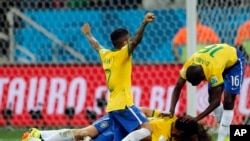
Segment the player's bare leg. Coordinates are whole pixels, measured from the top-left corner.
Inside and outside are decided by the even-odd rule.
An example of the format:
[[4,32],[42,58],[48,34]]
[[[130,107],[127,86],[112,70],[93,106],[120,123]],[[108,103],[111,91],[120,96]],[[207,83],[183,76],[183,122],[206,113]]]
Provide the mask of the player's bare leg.
[[85,137],[87,137],[87,136],[91,138],[92,138],[96,137],[99,133],[97,129],[96,130],[95,126],[91,125],[89,126],[88,126],[84,128],[79,129],[75,129],[73,130],[73,134],[75,138],[76,141],[81,140]]

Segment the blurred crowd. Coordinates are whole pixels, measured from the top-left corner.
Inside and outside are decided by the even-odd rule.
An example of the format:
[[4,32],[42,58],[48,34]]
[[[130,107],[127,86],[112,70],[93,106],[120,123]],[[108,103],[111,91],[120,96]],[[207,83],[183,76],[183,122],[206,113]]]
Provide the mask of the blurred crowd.
[[[175,0],[6,0],[0,0],[0,60],[4,61],[8,61],[8,49],[9,45],[8,36],[8,29],[9,27],[7,19],[6,14],[11,7],[16,7],[21,10],[28,9],[91,9],[136,9],[140,8],[148,10],[156,9],[181,8],[185,9],[186,4],[185,1]],[[245,21],[247,22],[240,26],[235,39],[235,46],[239,47],[245,54],[247,59],[249,59],[250,51],[250,32],[245,32],[250,30],[250,21]],[[219,7],[250,7],[250,0],[197,0],[197,7],[212,7],[210,8]],[[207,44],[220,42],[219,38],[215,31],[199,22],[199,18],[198,17],[197,28],[197,35],[200,34],[205,35],[201,37],[204,39],[197,39],[203,46]],[[177,48],[181,46],[185,46],[186,41],[184,40],[186,32],[185,26],[184,28],[179,30],[173,40],[173,45],[172,49],[174,53],[177,62],[184,62],[182,54],[178,54]],[[20,27],[20,25],[17,18],[15,25],[15,27]],[[206,38],[213,37],[213,39],[209,40]],[[182,52],[185,54],[185,51]]]

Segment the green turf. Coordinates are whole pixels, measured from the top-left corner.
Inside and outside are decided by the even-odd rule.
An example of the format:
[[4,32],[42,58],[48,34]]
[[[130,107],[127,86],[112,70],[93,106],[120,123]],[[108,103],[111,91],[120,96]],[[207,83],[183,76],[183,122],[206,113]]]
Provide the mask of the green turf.
[[215,141],[216,141],[217,135],[218,134],[211,134],[212,140]]
[[0,127],[0,141],[20,141],[21,138],[23,133],[29,129],[23,128],[12,128]]

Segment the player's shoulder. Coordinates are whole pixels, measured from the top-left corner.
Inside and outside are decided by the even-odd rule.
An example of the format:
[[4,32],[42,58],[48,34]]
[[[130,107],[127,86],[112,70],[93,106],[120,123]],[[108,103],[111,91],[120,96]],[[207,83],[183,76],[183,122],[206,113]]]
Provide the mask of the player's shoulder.
[[231,48],[229,47],[235,48],[235,47],[227,43],[220,43],[216,44],[211,44],[204,47],[222,47],[229,48],[227,47]]
[[108,52],[110,52],[110,50],[105,48],[101,48],[97,51],[99,51],[99,53],[104,54]]
[[128,49],[130,45],[131,44],[127,44],[125,45],[120,49]]
[[228,50],[232,49],[236,49],[237,48],[229,44],[225,43],[222,44],[219,44],[220,46],[225,47],[226,51],[228,48]]

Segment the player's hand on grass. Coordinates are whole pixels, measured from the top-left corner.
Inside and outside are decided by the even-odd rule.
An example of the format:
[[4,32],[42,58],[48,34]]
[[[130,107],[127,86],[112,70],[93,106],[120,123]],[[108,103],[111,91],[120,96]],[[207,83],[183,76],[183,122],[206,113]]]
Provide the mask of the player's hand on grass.
[[154,20],[155,19],[155,15],[152,13],[147,13],[144,18],[144,22],[147,23],[148,23]]
[[87,23],[85,23],[82,27],[82,29],[81,29],[84,34],[89,34],[91,32],[91,28],[89,24]]

